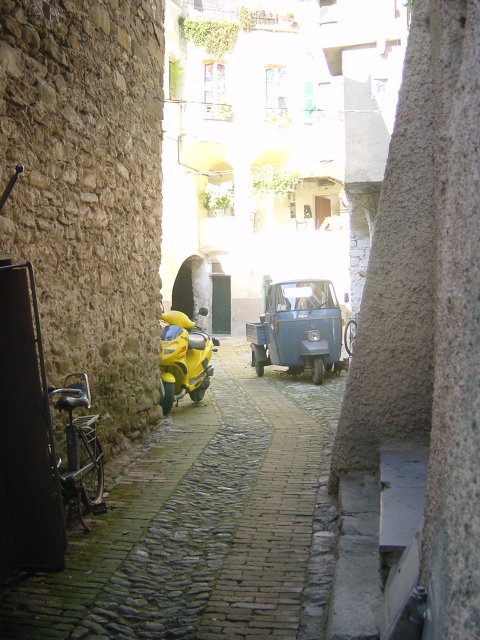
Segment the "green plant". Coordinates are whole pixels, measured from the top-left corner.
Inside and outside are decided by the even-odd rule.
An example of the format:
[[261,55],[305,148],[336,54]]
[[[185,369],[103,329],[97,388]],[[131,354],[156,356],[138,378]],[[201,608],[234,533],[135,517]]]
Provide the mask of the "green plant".
[[183,68],[179,60],[175,59],[169,59],[169,88],[170,98],[175,98],[177,95],[177,91],[180,80],[183,73]]
[[234,193],[233,184],[230,180],[229,182],[224,182],[218,185],[208,182],[200,195],[200,199],[204,207],[209,210],[212,209],[228,209],[234,206]]
[[286,196],[290,192],[294,190],[300,178],[299,172],[287,172],[281,171],[271,165],[267,165],[256,170],[252,180],[252,187],[255,192],[272,192],[278,196]]
[[240,27],[243,30],[248,32],[254,29],[256,24],[256,16],[254,12],[245,7],[241,7],[238,14]]
[[221,104],[220,107],[220,116],[225,120],[232,120],[233,118],[233,109],[231,105],[227,104]]
[[218,58],[222,57],[227,53],[233,50],[240,29],[239,25],[234,23],[220,20],[205,20],[180,17],[179,22],[186,39],[190,40],[198,47],[203,47],[209,53]]
[[270,125],[274,125],[280,128],[285,128],[291,126],[292,122],[287,110],[283,109],[282,110],[268,109],[265,114],[265,124]]

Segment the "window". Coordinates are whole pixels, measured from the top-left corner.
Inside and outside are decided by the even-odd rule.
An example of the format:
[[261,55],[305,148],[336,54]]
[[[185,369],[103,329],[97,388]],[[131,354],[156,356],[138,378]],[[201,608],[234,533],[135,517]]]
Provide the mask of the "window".
[[276,311],[303,310],[315,310],[327,308],[337,308],[338,304],[332,284],[328,281],[305,281],[307,282],[289,283],[279,285],[276,298],[277,302]]
[[223,63],[215,62],[209,62],[204,65],[204,102],[212,104],[225,104],[225,66]]
[[287,108],[286,87],[286,75],[285,68],[281,67],[267,67],[265,71],[266,89],[266,105],[267,109],[283,110]]

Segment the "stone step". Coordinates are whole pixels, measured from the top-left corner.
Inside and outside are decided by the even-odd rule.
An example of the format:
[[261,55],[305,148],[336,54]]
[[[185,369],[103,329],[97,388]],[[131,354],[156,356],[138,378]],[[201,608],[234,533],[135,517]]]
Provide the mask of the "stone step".
[[390,445],[381,449],[380,454],[380,516],[379,545],[381,554],[390,554],[390,564],[396,564],[404,550],[411,545],[423,517],[427,474],[428,450],[426,446],[410,443],[399,445]]
[[338,558],[336,563],[327,629],[327,640],[378,640],[382,597],[378,547],[379,507],[379,484],[377,476],[360,473],[352,473],[341,476],[339,486],[339,507],[340,527],[338,545]]

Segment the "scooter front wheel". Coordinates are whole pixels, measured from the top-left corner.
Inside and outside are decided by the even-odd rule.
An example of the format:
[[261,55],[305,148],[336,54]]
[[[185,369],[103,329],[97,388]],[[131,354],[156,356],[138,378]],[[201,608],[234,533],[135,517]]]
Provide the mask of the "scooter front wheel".
[[206,389],[202,388],[198,388],[189,393],[189,395],[193,402],[197,403],[204,399]]
[[160,403],[163,410],[163,415],[168,415],[172,409],[174,401],[175,387],[174,383],[168,382],[164,382],[164,396]]

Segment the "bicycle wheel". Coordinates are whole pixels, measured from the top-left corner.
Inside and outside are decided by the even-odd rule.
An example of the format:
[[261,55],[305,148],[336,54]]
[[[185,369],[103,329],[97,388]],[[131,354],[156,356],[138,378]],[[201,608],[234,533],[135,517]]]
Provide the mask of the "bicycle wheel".
[[104,486],[104,468],[102,447],[94,429],[87,427],[83,427],[78,430],[79,439],[78,444],[79,468],[81,469],[90,464],[90,468],[82,478],[82,500],[87,504],[97,504],[102,501]]
[[344,336],[344,345],[348,355],[351,356],[353,355],[354,342],[355,340],[357,325],[356,321],[354,319],[350,319],[347,323],[345,327]]

